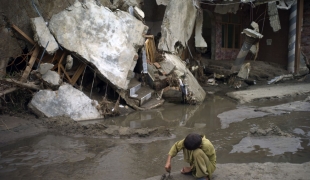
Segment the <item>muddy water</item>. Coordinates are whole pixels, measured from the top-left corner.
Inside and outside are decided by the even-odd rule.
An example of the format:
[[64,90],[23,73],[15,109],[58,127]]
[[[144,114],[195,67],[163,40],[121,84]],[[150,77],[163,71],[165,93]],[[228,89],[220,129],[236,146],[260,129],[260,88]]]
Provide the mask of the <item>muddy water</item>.
[[[65,136],[53,133],[47,133],[21,140],[0,148],[0,179],[127,179],[142,179],[162,174],[164,173],[164,165],[167,153],[175,141],[182,138],[188,133],[193,132],[204,134],[213,142],[217,152],[217,162],[222,163],[273,162],[281,162],[300,163],[310,161],[310,112],[294,112],[278,115],[270,115],[263,117],[258,116],[236,122],[230,122],[228,126],[224,126],[218,115],[240,107],[237,103],[229,99],[217,96],[210,96],[202,105],[194,106],[180,104],[176,105],[167,103],[162,108],[143,112],[137,112],[124,116],[101,121],[81,122],[85,123],[99,123],[126,126],[133,128],[166,126],[172,129],[173,138],[163,140],[149,139],[126,139],[112,138],[108,139],[85,137],[75,137]],[[271,122],[285,132],[291,134],[295,137],[249,137],[249,130],[254,127],[265,129],[269,127]],[[297,100],[294,99],[266,101],[243,105],[241,107],[264,107],[277,105]],[[174,171],[185,165],[181,152],[177,157],[173,158],[172,167]],[[243,116],[247,111],[242,111],[234,115],[238,117]]]

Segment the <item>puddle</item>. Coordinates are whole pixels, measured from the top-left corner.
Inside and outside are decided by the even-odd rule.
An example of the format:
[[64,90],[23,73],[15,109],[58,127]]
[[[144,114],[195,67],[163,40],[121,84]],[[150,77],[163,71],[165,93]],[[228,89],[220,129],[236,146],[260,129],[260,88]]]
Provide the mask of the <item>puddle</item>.
[[301,141],[300,138],[282,137],[244,137],[239,143],[239,144],[234,145],[232,151],[229,153],[246,153],[263,151],[266,152],[267,157],[268,156],[272,156],[279,155],[286,153],[295,153],[299,150],[303,149],[301,145]]

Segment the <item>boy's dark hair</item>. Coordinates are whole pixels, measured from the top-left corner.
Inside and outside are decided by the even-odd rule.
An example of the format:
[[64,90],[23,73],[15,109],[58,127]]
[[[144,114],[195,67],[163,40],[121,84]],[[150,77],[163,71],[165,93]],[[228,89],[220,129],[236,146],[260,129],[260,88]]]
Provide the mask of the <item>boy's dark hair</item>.
[[188,134],[185,139],[184,142],[184,147],[189,150],[194,150],[200,147],[200,146],[202,142],[202,138],[199,134],[191,133],[192,134]]

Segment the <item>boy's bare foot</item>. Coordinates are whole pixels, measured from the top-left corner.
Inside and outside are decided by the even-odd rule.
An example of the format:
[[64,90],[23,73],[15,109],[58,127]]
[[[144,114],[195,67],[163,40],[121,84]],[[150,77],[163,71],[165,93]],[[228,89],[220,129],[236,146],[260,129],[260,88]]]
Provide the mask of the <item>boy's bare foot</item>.
[[182,174],[190,173],[191,171],[191,167],[183,167],[183,169],[181,171]]

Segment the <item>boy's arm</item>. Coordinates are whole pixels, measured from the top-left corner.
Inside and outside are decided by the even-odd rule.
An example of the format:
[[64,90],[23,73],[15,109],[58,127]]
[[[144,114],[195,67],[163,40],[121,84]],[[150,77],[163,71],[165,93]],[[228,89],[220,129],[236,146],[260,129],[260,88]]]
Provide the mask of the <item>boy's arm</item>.
[[169,172],[171,171],[171,157],[172,159],[171,155],[168,155],[165,167],[166,171]]

